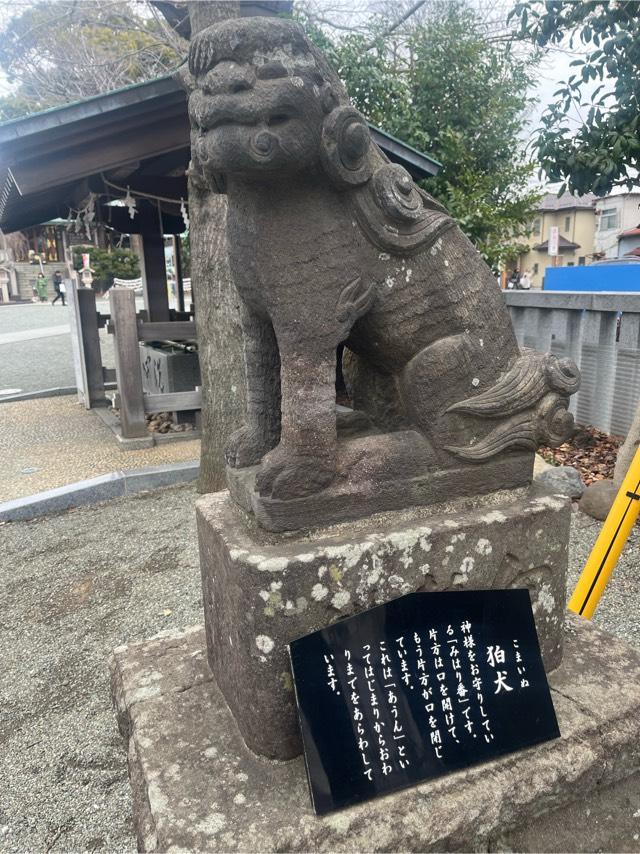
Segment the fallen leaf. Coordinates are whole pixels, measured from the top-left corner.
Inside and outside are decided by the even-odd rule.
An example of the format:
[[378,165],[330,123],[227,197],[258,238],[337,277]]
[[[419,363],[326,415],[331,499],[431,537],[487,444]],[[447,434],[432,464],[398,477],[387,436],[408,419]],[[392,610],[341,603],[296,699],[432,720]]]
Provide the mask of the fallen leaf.
[[545,460],[553,465],[568,465],[576,468],[587,485],[596,481],[611,478],[613,474],[618,449],[623,440],[619,437],[609,435],[592,427],[586,427],[578,429],[570,441],[565,443],[557,448],[543,447],[538,451]]

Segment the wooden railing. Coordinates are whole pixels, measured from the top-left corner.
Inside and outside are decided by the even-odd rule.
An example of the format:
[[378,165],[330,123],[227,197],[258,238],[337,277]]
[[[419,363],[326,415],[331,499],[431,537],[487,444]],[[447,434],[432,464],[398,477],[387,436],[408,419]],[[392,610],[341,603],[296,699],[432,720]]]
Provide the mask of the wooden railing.
[[139,346],[138,341],[170,340],[175,341],[196,341],[195,323],[191,320],[168,322],[146,322],[139,320],[136,314],[135,297],[132,289],[112,289],[110,298],[111,314],[110,331],[114,333],[117,387],[119,396],[121,429],[123,438],[138,438],[148,435],[145,414],[149,412],[197,410],[201,408],[202,397],[200,389],[169,393],[145,393],[143,388]]

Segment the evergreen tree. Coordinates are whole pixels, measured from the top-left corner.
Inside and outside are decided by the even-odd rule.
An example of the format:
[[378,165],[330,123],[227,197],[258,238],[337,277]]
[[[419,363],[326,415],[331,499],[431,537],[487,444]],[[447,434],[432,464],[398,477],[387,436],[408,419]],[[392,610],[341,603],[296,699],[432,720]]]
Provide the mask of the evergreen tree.
[[[596,2],[592,0],[577,0],[573,3],[532,1],[517,3],[513,13],[520,26],[520,37],[543,49],[555,46],[563,46],[583,52],[571,64],[577,70],[555,92],[556,100],[547,108],[537,135],[536,148],[542,165],[551,181],[564,181],[563,189],[579,193],[594,192],[603,196],[619,185],[630,189],[637,185],[640,166],[640,5],[637,0]],[[575,114],[583,120],[576,127]],[[592,92],[594,80],[598,85]]]
[[495,269],[513,253],[518,236],[525,234],[540,194],[530,186],[535,165],[526,161],[521,138],[531,100],[528,94],[532,81],[532,58],[514,52],[509,39],[495,39],[487,32],[479,13],[463,0],[433,4],[399,44],[379,33],[385,29],[378,23],[377,32],[331,37],[326,30],[306,24],[311,37],[323,48],[344,81],[356,106],[372,123],[442,162],[441,174],[423,183],[426,190],[444,203],[465,232]]

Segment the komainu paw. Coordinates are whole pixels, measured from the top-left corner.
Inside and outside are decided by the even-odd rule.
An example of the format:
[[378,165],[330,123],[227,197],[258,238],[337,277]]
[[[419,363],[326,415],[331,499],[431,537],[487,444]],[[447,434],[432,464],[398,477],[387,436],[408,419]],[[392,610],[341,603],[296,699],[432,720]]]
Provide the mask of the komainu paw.
[[279,445],[265,457],[256,478],[256,488],[261,496],[281,500],[299,498],[319,492],[333,480],[335,473],[334,467],[330,461],[302,455]]
[[234,468],[241,468],[258,464],[263,457],[270,451],[272,447],[265,438],[264,434],[255,429],[245,425],[231,434],[225,449],[225,459],[228,465]]

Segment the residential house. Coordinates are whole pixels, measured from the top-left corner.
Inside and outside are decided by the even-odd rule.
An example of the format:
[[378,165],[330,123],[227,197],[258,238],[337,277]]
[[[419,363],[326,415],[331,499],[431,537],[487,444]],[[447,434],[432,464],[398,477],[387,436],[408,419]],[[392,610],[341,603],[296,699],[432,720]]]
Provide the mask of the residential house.
[[631,256],[640,257],[640,225],[634,227],[621,232],[618,238],[618,257],[622,258]]
[[620,257],[629,251],[626,242],[622,243],[618,240],[624,233],[636,228],[640,221],[640,191],[633,191],[605,196],[597,200],[595,206],[596,225],[595,244],[595,249],[600,257],[613,258]]
[[[531,273],[532,288],[543,288],[545,268],[553,266],[581,266],[592,262],[594,250],[595,215],[595,195],[574,196],[568,192],[559,197],[555,194],[548,194],[541,200],[531,226],[531,231],[527,239],[530,249],[518,257],[517,268],[521,273],[527,270]],[[559,228],[558,255],[552,258],[548,252],[550,229],[554,226]]]

